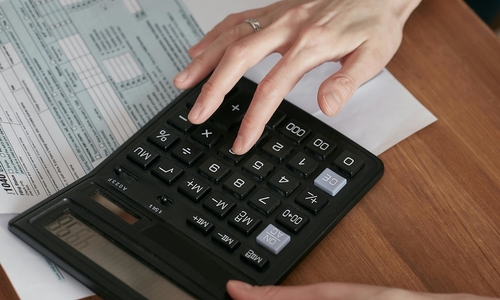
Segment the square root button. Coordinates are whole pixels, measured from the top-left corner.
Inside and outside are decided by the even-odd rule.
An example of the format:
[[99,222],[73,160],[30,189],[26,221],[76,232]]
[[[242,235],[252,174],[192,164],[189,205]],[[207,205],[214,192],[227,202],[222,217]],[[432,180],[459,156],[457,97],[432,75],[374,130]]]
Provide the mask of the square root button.
[[269,224],[256,238],[256,242],[276,255],[289,243],[291,239],[290,236],[283,232],[273,225]]

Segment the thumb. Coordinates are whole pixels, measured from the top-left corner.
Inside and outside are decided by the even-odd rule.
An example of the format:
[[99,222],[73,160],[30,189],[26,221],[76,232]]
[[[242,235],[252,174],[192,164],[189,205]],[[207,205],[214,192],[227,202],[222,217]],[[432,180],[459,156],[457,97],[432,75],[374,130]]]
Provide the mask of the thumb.
[[280,300],[285,300],[306,299],[315,294],[311,290],[312,286],[304,286],[300,287],[288,286],[253,286],[244,282],[233,280],[229,280],[226,286],[229,295],[235,300],[261,300],[265,299]]
[[358,87],[378,74],[388,62],[393,55],[386,55],[380,52],[380,50],[366,44],[364,44],[348,55],[342,63],[342,68],[323,82],[320,87],[318,93],[318,104],[323,113],[329,116],[333,116],[340,111],[352,96]]

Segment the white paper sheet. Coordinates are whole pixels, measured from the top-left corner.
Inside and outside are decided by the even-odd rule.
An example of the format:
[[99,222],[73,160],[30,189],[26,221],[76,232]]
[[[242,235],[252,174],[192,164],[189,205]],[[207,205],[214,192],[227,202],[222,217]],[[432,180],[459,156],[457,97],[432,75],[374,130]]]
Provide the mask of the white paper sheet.
[[79,299],[95,294],[94,293],[28,246],[7,230],[8,222],[15,215],[3,214],[0,218],[0,261],[1,265],[11,281],[15,290],[21,300],[38,299],[62,300]]
[[[340,68],[340,63],[327,63],[306,74],[286,98],[286,99],[310,113],[355,141],[376,155],[378,155],[412,134],[437,120],[406,88],[394,78],[387,69],[367,83],[360,87],[345,107],[334,117],[325,116],[320,110],[317,104],[317,91],[321,82]],[[206,33],[228,14],[265,6],[277,2],[273,0],[257,0],[253,1],[241,0],[184,0],[187,6],[202,29]],[[269,57],[248,71],[245,76],[258,83],[281,57],[277,54]]]

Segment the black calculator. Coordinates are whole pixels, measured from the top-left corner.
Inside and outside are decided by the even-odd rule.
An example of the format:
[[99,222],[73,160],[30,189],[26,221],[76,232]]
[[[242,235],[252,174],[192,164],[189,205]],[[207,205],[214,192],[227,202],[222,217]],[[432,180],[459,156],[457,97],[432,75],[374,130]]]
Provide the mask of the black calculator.
[[383,163],[374,155],[332,128],[285,100],[281,104],[266,126],[264,134],[246,155],[235,155],[230,148],[257,85],[243,77],[226,97],[218,110],[204,124],[194,125],[188,121],[187,116],[199,93],[203,83],[183,93],[87,175],[11,220],[9,227],[12,232],[105,299],[229,299],[224,286],[229,279],[236,279],[255,285],[278,284],[340,220],[383,175]]

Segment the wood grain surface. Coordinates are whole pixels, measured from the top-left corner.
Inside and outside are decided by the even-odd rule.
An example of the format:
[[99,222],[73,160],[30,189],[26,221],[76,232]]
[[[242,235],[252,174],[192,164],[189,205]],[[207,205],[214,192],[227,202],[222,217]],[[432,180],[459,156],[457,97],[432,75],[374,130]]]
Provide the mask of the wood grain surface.
[[[424,0],[407,22],[401,48],[387,67],[393,75],[437,117],[438,121],[401,142],[381,155],[386,168],[383,178],[326,237],[287,278],[283,284],[296,285],[325,281],[340,281],[382,285],[429,292],[461,292],[500,297],[500,39],[460,0]],[[17,299],[15,292],[10,286],[4,273],[0,271],[0,299]]]

